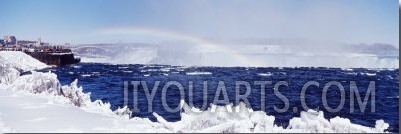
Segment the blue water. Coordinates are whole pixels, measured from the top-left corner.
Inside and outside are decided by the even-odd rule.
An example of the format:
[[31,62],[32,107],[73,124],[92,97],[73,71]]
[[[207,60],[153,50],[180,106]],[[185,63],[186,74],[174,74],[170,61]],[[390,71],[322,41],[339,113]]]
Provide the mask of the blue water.
[[[68,85],[75,79],[79,80],[78,84],[83,87],[84,92],[91,92],[91,100],[99,99],[105,102],[110,102],[113,110],[123,106],[123,101],[124,81],[145,81],[151,92],[155,81],[160,81],[153,103],[153,111],[164,117],[167,121],[175,121],[180,120],[179,112],[173,113],[168,112],[162,107],[161,94],[163,86],[169,81],[176,81],[183,85],[185,93],[185,101],[189,102],[188,89],[188,81],[193,81],[194,91],[193,99],[195,107],[201,107],[203,103],[203,81],[207,81],[207,104],[212,103],[216,92],[217,85],[219,81],[224,81],[227,90],[229,101],[235,105],[235,81],[248,81],[252,87],[251,94],[247,97],[253,110],[263,110],[269,115],[276,116],[275,125],[287,127],[289,119],[300,116],[300,111],[305,111],[301,105],[300,96],[303,85],[309,81],[316,81],[321,84],[319,87],[311,86],[307,89],[305,100],[309,108],[318,109],[324,112],[325,118],[329,119],[338,116],[349,119],[353,123],[371,127],[375,127],[375,121],[381,119],[390,124],[388,131],[395,132],[399,132],[398,128],[399,120],[399,103],[398,99],[399,91],[399,69],[391,70],[374,70],[359,68],[355,68],[351,70],[345,70],[337,68],[275,68],[271,67],[263,68],[241,67],[184,67],[164,65],[118,65],[87,63],[82,63],[74,65],[42,70],[45,71],[51,70],[56,73],[62,85]],[[339,112],[331,113],[324,108],[322,100],[322,93],[324,85],[331,81],[339,81],[344,87],[346,100],[344,106]],[[358,104],[355,100],[355,112],[350,113],[350,81],[356,81],[357,86],[362,99],[364,98],[370,81],[375,81],[375,112],[371,112],[371,102],[372,98],[369,98],[367,107],[362,114]],[[149,118],[154,121],[156,120],[152,113],[148,111],[147,100],[142,86],[139,86],[138,103],[140,112],[134,112],[132,116]],[[273,85],[279,81],[287,81],[289,86],[283,86],[279,88],[280,93],[284,95],[289,101],[289,110],[283,113],[275,112],[274,106],[280,108],[284,107],[284,102],[274,94]],[[170,108],[175,108],[180,103],[180,92],[176,86],[170,86],[167,91],[167,102]],[[332,108],[336,108],[340,103],[340,91],[337,87],[331,86],[327,93],[328,105]],[[260,85],[255,85],[253,81],[272,81],[272,85],[266,87],[265,99],[266,109],[261,109],[261,99]],[[212,74],[194,75],[186,75],[190,72],[209,72]],[[133,109],[133,98],[130,94],[128,106]],[[240,94],[245,94],[245,88],[241,87]],[[132,94],[132,85],[128,91]],[[298,111],[293,111],[293,107],[297,107]],[[259,75],[268,73],[272,75]]]

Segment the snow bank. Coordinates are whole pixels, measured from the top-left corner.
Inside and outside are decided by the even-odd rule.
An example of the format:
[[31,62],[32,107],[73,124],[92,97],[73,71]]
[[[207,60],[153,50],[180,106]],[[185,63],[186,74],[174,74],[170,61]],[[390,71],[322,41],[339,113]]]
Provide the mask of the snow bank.
[[9,84],[18,78],[21,73],[22,72],[45,68],[50,67],[45,64],[22,52],[18,51],[0,51],[0,84]]
[[10,133],[15,132],[15,131],[6,126],[3,121],[1,117],[2,113],[0,113],[0,133]]
[[129,119],[121,118],[110,110],[106,111],[88,111],[89,107],[79,107],[69,104],[68,100],[61,96],[53,96],[45,94],[35,94],[11,91],[12,90],[1,90],[0,91],[0,108],[2,123],[0,123],[0,132],[31,132],[42,133],[49,132],[47,133],[62,132],[96,132],[94,133],[103,132],[169,132],[163,128],[163,126],[158,124],[147,119],[135,118]]
[[69,85],[71,86],[61,86],[56,74],[50,72],[44,73],[32,71],[32,74],[19,77],[11,84],[8,87],[9,90],[35,94],[43,94],[49,96],[58,96],[58,98],[53,100],[59,103],[70,104],[92,112],[111,114],[118,113],[116,114],[124,118],[129,118],[132,112],[127,108],[118,109],[115,112],[111,111],[109,103],[104,103],[99,100],[92,102],[90,99],[90,93],[84,93],[82,87],[77,87],[78,80],[76,80]]
[[28,55],[22,52],[18,51],[0,51],[0,66],[5,67],[10,67],[14,68],[18,70],[27,71],[33,70],[46,68],[49,67],[49,66]]
[[[155,123],[151,122],[150,120],[137,118],[129,119],[132,112],[126,107],[112,111],[109,103],[104,103],[98,100],[92,102],[90,99],[90,93],[83,93],[82,88],[77,86],[78,80],[76,80],[68,86],[61,86],[56,74],[50,72],[46,73],[36,72],[30,70],[48,67],[42,63],[23,53],[17,52],[0,52],[0,103],[0,129],[0,133],[7,132],[102,132],[106,131],[115,132],[126,132],[126,130],[143,130],[140,128],[149,128],[140,132],[145,132],[153,129],[147,127],[153,127]],[[21,71],[31,71],[31,74],[20,76]],[[132,125],[137,123],[141,123],[145,125],[139,125],[134,129],[129,129]],[[67,125],[73,122],[71,119],[75,120],[79,120],[79,123],[72,125]],[[2,113],[6,115],[3,122]],[[31,65],[24,64],[29,61]],[[91,118],[95,114],[97,118]],[[92,121],[99,122],[101,123],[92,123]],[[12,60],[14,59],[20,59],[20,61]],[[120,125],[113,127],[117,123]]]

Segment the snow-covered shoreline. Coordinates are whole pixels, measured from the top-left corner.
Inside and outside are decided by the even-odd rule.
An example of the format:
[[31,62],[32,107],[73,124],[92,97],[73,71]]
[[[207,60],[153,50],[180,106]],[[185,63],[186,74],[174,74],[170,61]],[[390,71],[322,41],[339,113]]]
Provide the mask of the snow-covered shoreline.
[[[182,110],[184,111],[181,115],[181,120],[176,122],[168,122],[156,113],[152,114],[157,118],[157,122],[153,122],[145,118],[129,118],[131,112],[126,107],[112,111],[109,103],[104,103],[100,100],[90,101],[90,93],[83,93],[82,88],[77,86],[78,79],[68,85],[61,86],[55,74],[50,72],[46,73],[36,72],[31,70],[49,67],[21,52],[0,52],[0,133],[7,132],[142,132],[247,132],[355,132],[383,132],[389,125],[382,120],[377,120],[375,128],[366,127],[356,124],[352,124],[349,119],[337,117],[328,120],[323,117],[323,112],[318,112],[311,110],[305,112],[301,112],[301,117],[296,117],[291,119],[287,128],[280,127],[274,124],[275,117],[268,115],[262,111],[254,111],[246,108],[244,104],[240,103],[237,107],[241,109],[239,113],[226,111],[226,107],[211,105],[212,108],[216,108],[218,112],[212,113],[211,110],[201,112],[197,109],[188,107],[183,100],[181,102]],[[20,76],[23,71],[31,71],[33,73]]]
[[43,63],[20,51],[0,51],[0,63],[1,67],[10,67],[19,70],[24,71],[28,71],[32,70],[41,69],[49,67],[49,66],[44,63]]

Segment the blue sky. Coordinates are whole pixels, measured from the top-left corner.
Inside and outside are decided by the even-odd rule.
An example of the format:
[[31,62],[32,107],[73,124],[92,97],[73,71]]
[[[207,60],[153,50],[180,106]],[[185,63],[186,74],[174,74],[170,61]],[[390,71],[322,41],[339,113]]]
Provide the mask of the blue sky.
[[27,0],[0,0],[0,22],[0,35],[15,35],[19,39],[35,40],[39,37],[46,41],[57,43],[88,43],[111,42],[133,42],[150,40],[139,36],[149,36],[147,35],[133,35],[125,33],[117,34],[101,34],[102,29],[127,28],[149,28],[180,33],[197,37],[218,38],[297,38],[336,41],[346,43],[388,43],[398,46],[399,42],[399,17],[398,12],[399,6],[397,0],[250,0],[219,0],[215,1],[207,0],[196,1],[178,0],[160,0],[156,1],[140,0],[41,0],[37,1]]

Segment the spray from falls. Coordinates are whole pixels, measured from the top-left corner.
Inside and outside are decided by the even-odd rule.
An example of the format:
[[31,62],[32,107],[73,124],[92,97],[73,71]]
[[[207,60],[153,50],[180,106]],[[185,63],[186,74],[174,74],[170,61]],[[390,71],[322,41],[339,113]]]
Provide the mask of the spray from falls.
[[[398,52],[388,56],[383,56],[379,53],[364,53],[364,50],[372,49],[377,50],[374,45],[362,47],[360,45],[354,48],[344,44],[320,41],[282,39],[278,40],[256,41],[252,40],[244,43],[239,41],[215,42],[201,38],[171,31],[149,28],[113,28],[111,29],[103,29],[98,32],[107,36],[124,35],[134,38],[136,36],[148,36],[152,37],[151,39],[157,40],[157,38],[170,39],[161,41],[157,43],[140,43],[118,44],[111,44],[107,47],[101,46],[99,50],[108,49],[106,53],[101,56],[106,58],[86,61],[91,62],[96,62],[118,64],[159,64],[189,66],[225,66],[266,67],[320,67],[361,68],[399,68]],[[395,48],[387,48],[384,53],[389,53],[386,51],[399,51]],[[75,51],[78,55],[89,51]],[[85,55],[83,60],[85,63]]]

